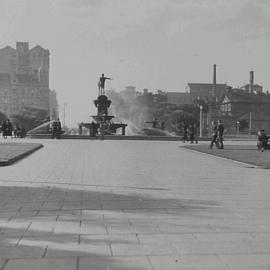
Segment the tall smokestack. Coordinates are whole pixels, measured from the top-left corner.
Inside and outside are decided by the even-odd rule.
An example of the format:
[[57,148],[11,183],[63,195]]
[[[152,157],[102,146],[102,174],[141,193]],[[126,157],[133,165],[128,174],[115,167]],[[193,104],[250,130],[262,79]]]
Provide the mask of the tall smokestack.
[[216,94],[216,64],[214,64],[213,67],[213,78],[212,93],[212,98],[214,98]]
[[249,89],[249,93],[253,93],[254,89],[254,71],[250,71],[250,76]]

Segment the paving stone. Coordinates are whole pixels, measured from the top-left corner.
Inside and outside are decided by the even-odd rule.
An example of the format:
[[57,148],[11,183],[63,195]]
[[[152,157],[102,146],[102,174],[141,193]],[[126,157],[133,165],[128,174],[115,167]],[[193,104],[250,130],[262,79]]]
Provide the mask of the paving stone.
[[210,232],[215,232],[215,228],[211,226],[207,225],[194,224],[186,225],[180,225],[174,224],[176,225],[168,224],[162,224],[158,226],[161,233],[194,233],[199,232],[203,233]]
[[48,258],[44,259],[40,259],[14,260],[9,260],[6,265],[4,269],[7,270],[59,270],[77,270],[77,258]]
[[[126,210],[121,209],[116,211],[112,210],[102,210],[103,218],[104,216],[104,221],[110,221],[111,219],[115,219],[128,220],[127,214]],[[138,213],[138,211],[135,212]]]
[[58,245],[60,246],[64,246],[68,244],[78,244],[79,242],[79,235],[70,234],[66,235],[64,234],[60,234],[62,235],[44,235],[24,236],[20,239],[18,247],[19,246],[37,246],[46,248],[47,247],[53,247]]
[[129,219],[125,218],[116,218],[112,217],[110,218],[105,218],[104,216],[103,222],[108,226],[112,226],[116,225],[116,226],[120,224],[122,225],[129,226],[131,225]]
[[[81,220],[102,220],[104,219],[105,211],[103,210],[88,210],[82,209],[81,212]],[[114,214],[117,215],[117,213]]]
[[8,203],[9,204],[5,204],[1,206],[0,212],[9,212],[18,211],[23,207],[19,204],[15,203],[14,204]]
[[170,243],[179,242],[184,243],[189,242],[187,243],[194,242],[196,243],[197,241],[192,234],[184,233],[174,234],[176,233],[168,234],[158,234],[154,233],[148,234],[143,234],[139,233],[138,236],[140,242],[143,243]]
[[[28,231],[24,231],[19,234],[20,236],[25,237],[47,237],[51,235],[52,235],[52,231],[48,230],[49,231],[44,230],[46,231],[34,230],[26,230]],[[15,233],[16,236],[19,233]]]
[[177,256],[173,255],[175,256],[150,256],[150,260],[155,270],[161,270],[165,269],[176,270],[180,269],[184,267],[194,269],[206,268],[207,269],[211,268],[216,269],[223,267],[222,263],[216,255],[183,255]]
[[51,243],[50,241],[49,246],[46,255],[46,257],[64,257],[91,256],[103,256],[105,255],[110,257],[111,253],[109,245],[105,244],[95,243],[87,243],[77,244],[66,242],[68,243]]
[[87,224],[81,224],[80,230],[80,234],[106,234],[107,232],[105,225],[103,224],[99,226],[95,226]]
[[266,233],[252,232],[254,233],[250,233],[250,234],[255,241],[270,241],[270,233]]
[[245,268],[243,267],[257,269],[266,268],[267,270],[267,266],[269,269],[270,261],[270,257],[268,253],[267,255],[261,254],[234,254],[232,255],[219,255],[220,260],[225,264],[227,264],[230,268],[233,267],[241,269],[239,268]]
[[247,241],[241,245],[245,245],[246,249],[247,249],[247,253],[256,254],[270,254],[270,242],[268,241]]
[[38,216],[53,216],[70,215],[81,215],[81,210],[66,210],[60,209],[62,210],[42,210],[38,211],[37,217]]
[[138,243],[132,244],[114,244],[114,242],[111,246],[113,255],[116,256],[120,256],[118,255],[125,256],[129,256],[134,255],[132,256],[145,255],[170,255],[175,254],[177,253],[177,249],[172,245],[168,244],[155,244],[157,243],[151,244],[136,244]]
[[18,243],[21,238],[21,236],[16,235],[18,236],[2,235],[0,233],[0,247],[9,247],[7,246],[15,247]]
[[193,233],[193,235],[198,241],[202,241],[211,242],[209,241],[216,242],[235,241],[243,241],[254,240],[254,237],[252,233],[219,233],[213,232],[215,233]]
[[100,270],[152,270],[152,268],[149,262],[145,256],[141,256],[139,257],[96,257],[86,258],[84,257],[80,258],[79,265],[79,269],[82,270],[87,270],[91,269]]
[[6,247],[0,246],[0,259],[11,259],[30,258],[41,258],[44,253],[45,250],[46,249],[33,246],[34,247]]
[[81,235],[80,238],[80,243],[102,243],[111,244],[116,243],[130,244],[134,244],[138,243],[138,239],[136,235],[137,234],[94,234],[92,235]]
[[[31,217],[27,218],[27,221],[28,219],[31,223],[42,222],[53,222],[57,221],[58,216],[57,215],[43,216],[38,215]],[[22,219],[23,218],[18,218],[14,217],[16,218],[12,218],[12,221],[21,221]]]
[[33,221],[27,231],[30,233],[34,231],[47,234],[47,233],[51,233],[54,228],[56,224],[56,221]]
[[[177,243],[173,243],[172,246],[176,248],[177,252],[181,254],[201,254],[199,255],[206,254],[245,254],[249,253],[249,250],[248,243],[242,242],[241,243],[237,242],[207,242],[203,241],[205,242],[195,242],[183,243],[179,242]],[[207,245],[207,249],[205,248]]]
[[59,209],[63,208],[63,204],[61,203],[50,202],[46,202],[38,209],[41,210],[61,210]]

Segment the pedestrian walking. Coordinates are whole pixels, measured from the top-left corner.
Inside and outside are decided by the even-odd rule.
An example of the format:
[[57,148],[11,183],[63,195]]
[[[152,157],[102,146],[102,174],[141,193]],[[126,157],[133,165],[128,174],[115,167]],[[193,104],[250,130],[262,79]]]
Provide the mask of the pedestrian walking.
[[182,125],[180,121],[176,121],[175,126],[175,131],[177,136],[181,136],[182,134]]
[[22,126],[24,125],[20,126],[20,138],[25,138],[26,136],[26,130],[24,126]]
[[189,138],[191,145],[194,141],[194,139],[195,133],[194,126],[195,125],[191,124],[190,123],[188,131],[189,133]]
[[6,122],[7,121],[3,120],[1,125],[1,129],[3,138],[7,139],[5,138],[7,138],[6,132],[7,128],[6,126]]
[[183,133],[182,142],[185,143],[185,141],[188,141],[188,127],[185,122],[184,124],[183,122]]
[[13,132],[14,139],[15,138],[19,137],[18,136],[18,128],[15,124]]
[[162,121],[160,124],[160,128],[161,130],[165,130],[165,121]]
[[59,117],[56,121],[56,138],[59,139],[60,139],[60,138],[62,131],[61,123],[59,119]]
[[224,126],[221,121],[222,120],[218,120],[217,133],[218,131],[218,139],[220,147],[220,149],[224,149],[223,140]]
[[57,121],[55,118],[54,121],[52,123],[52,134],[51,138],[53,139],[56,138],[57,130]]
[[218,125],[216,121],[213,121],[212,124],[213,128],[212,139],[210,144],[209,149],[212,149],[214,144],[215,144],[218,149],[220,148],[218,140]]
[[5,121],[3,132],[4,132],[3,136],[5,137],[3,138],[7,138],[7,136],[11,136],[12,138],[12,133],[13,129],[11,121],[8,119]]
[[198,129],[196,124],[194,123],[193,127],[194,129],[194,140],[197,145],[198,143],[198,136],[199,138],[198,133]]
[[263,151],[268,148],[268,142],[269,136],[267,136],[264,129],[262,129],[257,132],[257,147],[258,151],[264,152]]

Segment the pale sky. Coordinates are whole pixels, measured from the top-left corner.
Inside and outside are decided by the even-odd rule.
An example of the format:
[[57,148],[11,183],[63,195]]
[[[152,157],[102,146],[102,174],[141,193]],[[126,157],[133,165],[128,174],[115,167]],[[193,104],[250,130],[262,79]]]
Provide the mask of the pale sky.
[[11,46],[15,48],[17,41],[28,41],[31,48],[38,45],[50,50],[50,88],[56,90],[60,107],[60,117],[63,117],[63,104],[67,102],[66,121],[70,126],[76,126],[76,123],[89,120],[89,116],[96,112],[92,101],[97,95],[97,83],[101,73],[113,78],[106,86],[121,91],[128,85],[136,86],[138,91],[147,88],[151,91],[158,90],[184,92],[188,82],[212,82],[212,65],[217,63],[217,82],[229,84],[236,87],[248,83],[250,70],[255,70],[255,82],[264,86],[264,90],[270,90],[270,0],[264,0],[76,0],[0,0],[0,47]]

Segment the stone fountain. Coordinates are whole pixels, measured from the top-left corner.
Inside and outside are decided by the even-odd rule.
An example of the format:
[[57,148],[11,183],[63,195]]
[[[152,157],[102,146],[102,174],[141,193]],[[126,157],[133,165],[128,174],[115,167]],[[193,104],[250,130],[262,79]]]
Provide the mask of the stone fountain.
[[121,129],[121,134],[125,136],[125,129],[127,125],[128,124],[118,123],[114,123],[113,120],[114,116],[112,115],[108,115],[108,110],[112,102],[108,98],[105,94],[102,94],[98,96],[98,97],[94,102],[95,106],[97,109],[97,115],[95,115],[91,116],[94,121],[90,123],[80,123],[79,126],[79,133],[81,136],[82,132],[82,127],[88,128],[89,132],[90,136],[91,136],[95,137],[97,134],[102,135],[116,135],[118,129],[122,128]]

